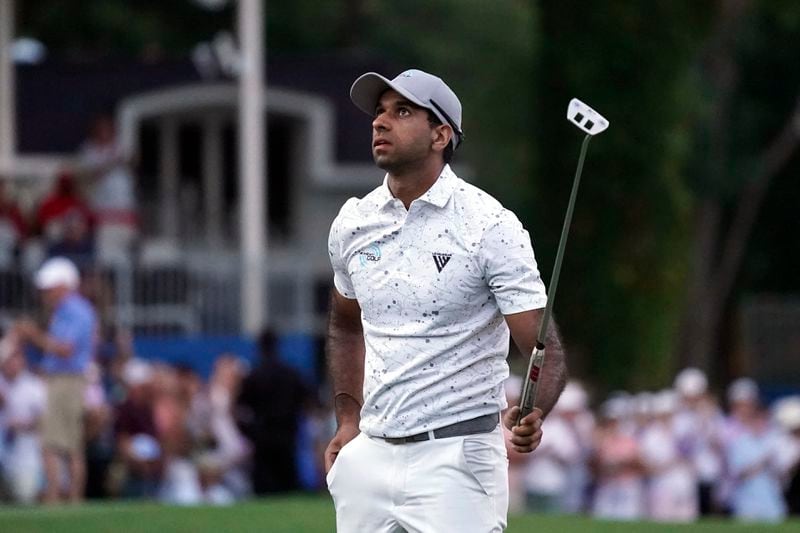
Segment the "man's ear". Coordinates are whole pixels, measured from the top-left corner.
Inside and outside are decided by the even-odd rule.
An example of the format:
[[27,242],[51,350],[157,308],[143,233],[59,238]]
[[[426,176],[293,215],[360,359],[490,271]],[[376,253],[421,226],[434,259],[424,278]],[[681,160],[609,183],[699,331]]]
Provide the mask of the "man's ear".
[[432,141],[432,146],[438,151],[443,151],[450,144],[453,134],[452,128],[448,125],[440,124],[431,129]]

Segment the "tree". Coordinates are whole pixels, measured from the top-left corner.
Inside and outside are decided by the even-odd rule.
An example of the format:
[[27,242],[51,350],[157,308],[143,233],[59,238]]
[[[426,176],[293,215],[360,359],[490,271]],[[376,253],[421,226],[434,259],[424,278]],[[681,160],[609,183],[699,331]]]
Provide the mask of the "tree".
[[[736,291],[749,241],[771,183],[787,165],[800,143],[800,82],[794,72],[792,57],[799,51],[795,44],[800,26],[800,9],[795,5],[783,3],[756,6],[748,0],[724,0],[719,3],[715,26],[702,52],[700,62],[709,100],[709,114],[700,121],[698,152],[708,155],[695,163],[694,184],[698,199],[694,215],[694,240],[691,250],[691,273],[688,285],[687,303],[680,335],[680,357],[684,363],[690,363],[709,370],[719,361],[722,329],[726,311]],[[748,80],[774,78],[782,79],[790,92],[777,98],[776,88],[772,82],[766,92]],[[768,73],[762,68],[765,60],[771,67]],[[792,50],[786,57],[780,51]]]
[[107,56],[144,58],[148,59],[185,57],[198,42],[210,39],[219,29],[230,29],[233,22],[233,3],[219,11],[207,11],[188,0],[165,2],[157,0],[138,0],[134,2],[123,0],[27,0],[17,2],[18,16],[18,35],[25,35],[39,39],[47,46],[50,55],[81,61]]
[[662,1],[643,4],[618,1],[605,2],[602,9],[588,9],[581,1],[542,1],[542,57],[537,69],[543,76],[537,128],[541,162],[537,176],[542,195],[538,202],[536,227],[547,229],[539,237],[542,265],[551,265],[578,151],[580,135],[564,118],[569,99],[577,95],[610,119],[611,128],[590,145],[556,307],[573,362],[573,368],[607,388],[663,385],[671,377],[674,345],[686,272],[684,253],[689,238],[692,197],[684,179],[692,132],[690,118],[700,103],[693,90],[692,59],[710,19],[706,5]]
[[535,72],[537,11],[532,5],[511,0],[484,1],[480,0],[412,0],[393,2],[385,0],[371,3],[371,9],[365,11],[364,26],[371,29],[365,34],[364,46],[373,53],[392,58],[400,70],[415,67],[438,74],[457,92],[463,104],[466,141],[456,154],[454,164],[471,167],[471,178],[518,213],[529,213],[535,197],[536,181],[530,179],[536,157],[535,137],[536,127],[533,111],[538,77]]

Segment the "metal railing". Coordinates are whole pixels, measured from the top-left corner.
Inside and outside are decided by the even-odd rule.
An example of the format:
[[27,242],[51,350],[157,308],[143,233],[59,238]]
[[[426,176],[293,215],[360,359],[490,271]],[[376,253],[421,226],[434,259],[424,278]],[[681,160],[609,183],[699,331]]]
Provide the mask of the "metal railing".
[[[207,254],[181,260],[154,264],[128,262],[113,264],[91,264],[82,268],[81,292],[94,302],[104,323],[120,326],[140,335],[224,335],[240,333],[242,321],[240,301],[241,289],[240,263],[235,253],[223,258],[218,254]],[[320,332],[324,323],[324,309],[314,300],[321,283],[309,273],[274,270],[268,274],[270,323],[282,331]],[[19,316],[41,316],[42,311],[33,281],[33,272],[15,266],[0,267],[0,328],[6,329]]]

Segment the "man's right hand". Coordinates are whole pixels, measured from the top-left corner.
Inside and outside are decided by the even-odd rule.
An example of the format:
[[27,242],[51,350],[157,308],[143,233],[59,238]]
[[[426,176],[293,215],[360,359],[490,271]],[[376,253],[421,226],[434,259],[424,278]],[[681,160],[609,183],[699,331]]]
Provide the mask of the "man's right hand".
[[329,472],[339,453],[342,448],[359,434],[359,429],[357,425],[351,424],[342,424],[339,428],[327,447],[324,454],[325,466],[326,475]]

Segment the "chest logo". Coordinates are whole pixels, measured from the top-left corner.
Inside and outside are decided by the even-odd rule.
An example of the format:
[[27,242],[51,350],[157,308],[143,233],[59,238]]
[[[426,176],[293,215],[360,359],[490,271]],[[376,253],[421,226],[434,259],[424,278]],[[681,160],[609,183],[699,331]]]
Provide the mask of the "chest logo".
[[371,263],[375,263],[379,261],[381,257],[381,250],[376,244],[372,244],[367,247],[359,252],[359,260],[362,266],[366,266]]
[[441,272],[451,259],[452,254],[446,253],[433,253],[433,258],[437,268],[438,272]]

